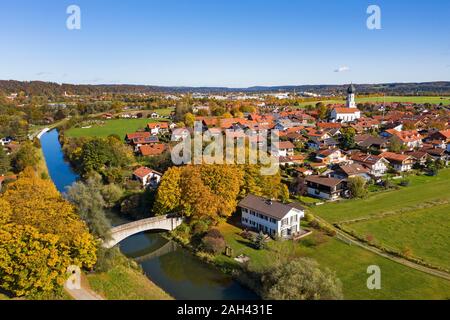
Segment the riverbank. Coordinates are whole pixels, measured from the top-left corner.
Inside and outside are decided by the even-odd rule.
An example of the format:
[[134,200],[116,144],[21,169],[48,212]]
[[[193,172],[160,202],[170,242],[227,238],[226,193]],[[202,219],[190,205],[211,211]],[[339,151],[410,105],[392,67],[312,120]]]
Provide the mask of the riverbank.
[[[142,270],[132,267],[133,261],[124,257],[128,262],[122,264],[116,268],[112,268],[109,272],[93,274],[88,276],[89,283],[92,287],[94,291],[108,299],[127,299],[126,295],[138,299],[171,299],[170,295],[159,287],[143,274]],[[50,176],[60,193],[64,193],[66,187],[70,186],[78,179],[78,175],[71,169],[69,164],[65,161],[58,137],[58,132],[54,130],[40,135],[41,147],[39,150],[41,158],[38,168],[39,174]],[[138,292],[133,295],[132,292]]]
[[148,279],[142,272],[132,268],[118,265],[107,272],[99,273],[88,275],[89,284],[93,290],[109,300],[173,300],[174,298]]

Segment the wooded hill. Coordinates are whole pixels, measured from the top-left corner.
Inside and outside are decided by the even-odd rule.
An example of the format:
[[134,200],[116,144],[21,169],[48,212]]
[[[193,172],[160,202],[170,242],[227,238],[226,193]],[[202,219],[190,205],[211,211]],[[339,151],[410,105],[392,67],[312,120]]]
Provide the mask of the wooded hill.
[[[20,92],[24,92],[29,95],[38,95],[57,96],[65,93],[73,95],[96,95],[106,93],[132,94],[139,93],[190,93],[195,92],[220,94],[221,93],[244,92],[249,93],[289,91],[290,92],[313,92],[325,95],[343,95],[346,91],[349,85],[311,85],[289,86],[274,86],[270,87],[258,86],[246,88],[202,87],[166,87],[146,85],[87,85],[59,84],[50,82],[36,81],[32,81],[28,82],[11,80],[0,80],[0,93],[7,94]],[[378,93],[392,95],[450,95],[450,81],[446,82],[410,83],[363,84],[356,84],[359,94],[373,94]]]

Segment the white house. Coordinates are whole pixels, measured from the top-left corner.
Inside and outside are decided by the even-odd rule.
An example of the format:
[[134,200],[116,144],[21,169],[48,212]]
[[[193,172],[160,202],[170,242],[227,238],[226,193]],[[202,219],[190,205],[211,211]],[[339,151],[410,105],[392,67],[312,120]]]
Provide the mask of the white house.
[[133,176],[139,181],[140,181],[143,187],[147,187],[148,186],[152,188],[156,188],[159,184],[162,177],[162,174],[149,168],[145,167],[140,167],[133,172]]
[[414,164],[414,160],[411,156],[403,154],[399,154],[390,152],[385,152],[379,155],[382,157],[386,159],[397,172],[406,172],[412,170]]
[[295,207],[291,204],[287,205],[276,201],[268,200],[264,198],[252,195],[249,195],[239,203],[238,207],[241,209],[242,215],[241,221],[243,226],[259,231],[274,237],[289,238],[297,234],[301,231],[300,226],[300,222],[306,212],[300,207]]
[[279,141],[278,147],[276,152],[274,152],[274,156],[278,156],[282,157],[293,156],[294,154],[295,145],[292,142],[288,141],[281,141],[280,143]]
[[389,160],[388,162],[385,158],[369,154],[360,153],[356,153],[351,156],[351,160],[357,163],[362,165],[370,170],[369,173],[373,176],[378,178],[383,176],[388,170]]

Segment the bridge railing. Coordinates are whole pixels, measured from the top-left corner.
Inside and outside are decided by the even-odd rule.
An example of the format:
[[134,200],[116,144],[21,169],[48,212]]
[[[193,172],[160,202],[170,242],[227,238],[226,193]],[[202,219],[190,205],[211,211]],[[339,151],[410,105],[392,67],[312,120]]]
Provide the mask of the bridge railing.
[[179,215],[173,214],[169,214],[164,216],[160,216],[144,219],[117,226],[111,229],[112,233],[134,228],[143,225],[147,223],[155,223],[160,222],[171,219],[182,219]]

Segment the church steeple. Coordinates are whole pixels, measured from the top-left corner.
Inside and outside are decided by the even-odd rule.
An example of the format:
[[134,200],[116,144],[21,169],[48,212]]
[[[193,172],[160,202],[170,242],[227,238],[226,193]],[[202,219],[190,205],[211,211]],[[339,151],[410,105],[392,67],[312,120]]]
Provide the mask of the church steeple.
[[352,84],[348,87],[347,91],[348,95],[347,96],[347,107],[350,108],[357,108],[355,100],[355,97],[356,91],[355,87],[352,82]]

